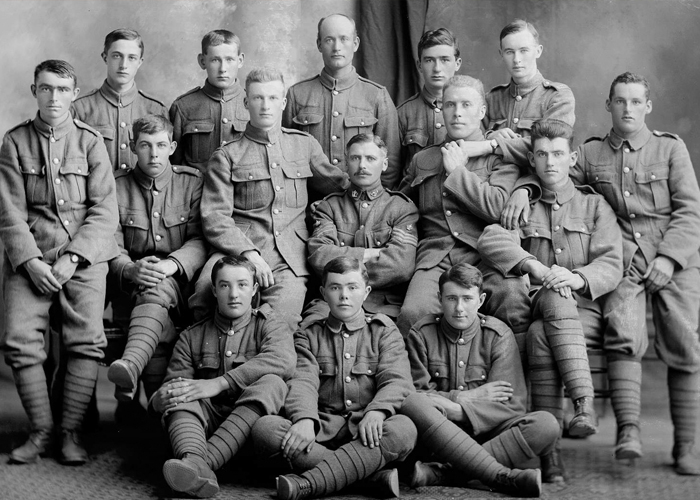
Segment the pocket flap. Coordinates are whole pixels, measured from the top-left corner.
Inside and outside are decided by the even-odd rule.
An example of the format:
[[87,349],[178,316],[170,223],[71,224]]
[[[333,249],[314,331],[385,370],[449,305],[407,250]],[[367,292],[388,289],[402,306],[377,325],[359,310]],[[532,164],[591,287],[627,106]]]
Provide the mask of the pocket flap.
[[302,112],[297,115],[293,118],[293,122],[299,125],[314,125],[320,123],[323,119],[323,114],[309,113]]
[[168,228],[187,223],[189,216],[189,207],[188,207],[177,210],[172,210],[167,213],[163,215],[163,221],[164,225]]
[[612,183],[614,180],[614,175],[612,172],[604,171],[588,171],[587,174],[587,179],[589,184],[598,183]]
[[312,177],[313,173],[308,163],[297,162],[295,163],[282,165],[282,169],[286,177],[292,179],[298,179]]
[[335,363],[331,362],[324,362],[319,364],[319,376],[326,377],[335,376],[337,372],[337,367]]
[[113,127],[107,126],[95,126],[94,129],[98,131],[105,140],[114,140],[115,136],[115,130]]
[[377,367],[378,363],[375,361],[359,361],[351,368],[351,373],[355,375],[364,375],[371,376],[376,374]]
[[413,130],[408,132],[405,136],[403,140],[403,146],[416,145],[422,148],[426,146],[428,141],[428,136],[423,131]]
[[88,176],[89,172],[87,164],[82,162],[66,162],[60,167],[59,172],[63,175],[71,175]]
[[125,212],[120,212],[119,216],[120,218],[120,223],[123,228],[132,227],[138,228],[144,230],[148,230],[150,226],[150,219],[147,213]]
[[185,124],[183,132],[183,135],[191,134],[204,133],[211,133],[214,129],[214,123],[209,121],[192,121]]
[[22,174],[31,175],[44,175],[46,167],[42,164],[41,166],[35,163],[28,163],[30,164],[20,163],[20,169]]
[[449,369],[447,363],[440,361],[429,361],[429,370],[431,378],[447,378],[449,375]]
[[669,171],[668,167],[664,168],[660,168],[652,170],[644,171],[635,173],[635,179],[637,183],[644,184],[664,180],[668,180],[669,176]]
[[346,127],[366,127],[375,125],[378,121],[377,117],[371,116],[347,116],[344,121]]
[[242,182],[249,182],[270,179],[271,177],[270,173],[260,168],[250,169],[234,168],[232,170],[231,177],[232,181],[241,183]]
[[534,120],[528,119],[520,119],[516,125],[517,130],[518,129],[525,130],[529,130],[531,129],[534,122]]
[[468,366],[465,370],[465,376],[464,378],[466,383],[473,382],[481,382],[485,383],[487,380],[487,375],[486,367],[482,366]]

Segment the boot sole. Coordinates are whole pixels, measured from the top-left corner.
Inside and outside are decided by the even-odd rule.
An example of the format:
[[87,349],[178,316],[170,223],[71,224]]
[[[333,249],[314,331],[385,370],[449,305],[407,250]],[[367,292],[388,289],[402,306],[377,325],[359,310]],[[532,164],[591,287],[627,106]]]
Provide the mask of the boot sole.
[[622,446],[620,447],[616,446],[614,455],[617,460],[629,459],[633,459],[642,458],[643,454],[641,447],[634,446],[630,447],[626,446]]
[[589,424],[570,424],[568,430],[569,436],[576,438],[585,438],[597,433],[598,429],[594,426]]
[[219,492],[219,486],[210,479],[201,477],[196,469],[187,465],[180,460],[172,459],[165,462],[163,469],[163,474],[167,483],[174,491],[187,493],[198,498],[208,498],[213,496]]
[[125,361],[116,360],[109,367],[107,375],[109,381],[110,381],[125,391],[135,391],[136,384],[128,367]]
[[277,492],[277,497],[281,500],[289,500],[293,498],[296,483],[294,483],[284,476],[279,476],[276,478]]
[[398,498],[400,495],[398,469],[392,469],[389,475],[389,479],[386,484],[387,484],[389,490],[393,496],[393,497]]

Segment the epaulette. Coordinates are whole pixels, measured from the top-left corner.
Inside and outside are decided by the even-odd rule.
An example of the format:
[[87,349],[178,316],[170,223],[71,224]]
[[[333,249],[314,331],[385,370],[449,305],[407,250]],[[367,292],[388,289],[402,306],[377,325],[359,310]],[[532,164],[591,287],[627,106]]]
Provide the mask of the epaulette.
[[602,141],[608,136],[603,137],[603,138],[595,136],[591,136],[593,137],[590,137],[584,141],[584,144],[594,141]]
[[130,175],[133,170],[134,169],[119,169],[113,173],[115,178],[116,179]]
[[240,141],[244,136],[244,132],[239,131],[235,131],[231,139],[223,146],[221,147],[223,148],[227,147],[231,143]]
[[365,316],[365,321],[369,324],[376,322],[381,324],[386,327],[394,325],[394,323],[389,317],[382,313],[378,313],[374,314]]
[[499,336],[503,336],[513,331],[505,323],[498,319],[494,317],[485,315],[478,313],[480,320],[482,328],[487,328],[496,332]]
[[575,188],[582,192],[587,193],[585,194],[599,195],[599,193],[594,190],[591,186],[585,185],[575,185]]
[[421,92],[417,93],[407,99],[397,107],[397,111],[402,107],[408,103],[413,101],[420,97],[420,93]]
[[408,196],[404,193],[400,191],[396,191],[387,189],[384,190],[391,195],[396,196],[402,197],[405,201],[413,203],[412,202],[412,201],[409,196]]
[[358,79],[363,82],[366,83],[368,83],[380,89],[385,89],[385,86],[373,81],[358,75]]
[[432,324],[438,324],[441,319],[441,315],[431,314],[425,315],[413,324],[412,328],[416,330],[420,330],[424,326]]
[[32,119],[28,119],[24,121],[9,129],[6,133],[10,134],[9,133],[21,127],[29,125],[32,121]]
[[667,137],[682,141],[682,139],[677,134],[673,134],[673,133],[655,130],[651,131],[655,136],[660,137]]
[[78,98],[75,100],[77,101],[95,94],[100,90],[99,88],[95,88],[90,91],[83,94],[80,94]]
[[98,137],[102,137],[100,133],[89,125],[83,122],[76,118],[72,119],[77,127],[90,132],[96,136]]
[[505,89],[509,87],[510,83],[509,81],[508,83],[506,83],[494,86],[488,93],[493,92],[501,89]]
[[311,137],[311,135],[305,132],[296,129],[281,127],[281,130],[286,133],[302,135]]
[[198,86],[194,88],[177,97],[174,102],[175,102],[181,99],[200,90],[202,88]]
[[267,303],[263,303],[260,307],[252,310],[253,315],[259,315],[266,319],[269,319],[273,313],[273,310],[271,306]]
[[197,327],[205,323],[210,319],[212,319],[210,317],[206,317],[190,325],[180,333],[184,333]]
[[165,107],[165,104],[161,101],[151,96],[150,96],[140,89],[138,89],[138,93],[142,95],[145,98],[155,102],[159,104],[164,107]]
[[324,201],[329,199],[333,197],[342,197],[346,194],[348,190],[344,190],[344,191],[333,192],[327,195],[323,198]]
[[174,173],[179,174],[188,174],[193,175],[197,177],[201,177],[203,176],[202,172],[195,168],[190,166],[178,165],[172,165],[172,169]]
[[546,88],[552,88],[556,90],[560,90],[566,86],[565,84],[548,80],[543,80],[542,85]]

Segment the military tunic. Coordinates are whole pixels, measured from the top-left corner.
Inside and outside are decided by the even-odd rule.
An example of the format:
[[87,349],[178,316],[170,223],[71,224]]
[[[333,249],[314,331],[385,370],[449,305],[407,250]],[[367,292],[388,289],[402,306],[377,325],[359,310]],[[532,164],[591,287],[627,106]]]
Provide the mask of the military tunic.
[[424,86],[423,89],[400,105],[397,110],[401,147],[401,163],[404,171],[408,170],[413,156],[426,147],[444,142],[447,135],[442,108],[442,98],[432,96]]

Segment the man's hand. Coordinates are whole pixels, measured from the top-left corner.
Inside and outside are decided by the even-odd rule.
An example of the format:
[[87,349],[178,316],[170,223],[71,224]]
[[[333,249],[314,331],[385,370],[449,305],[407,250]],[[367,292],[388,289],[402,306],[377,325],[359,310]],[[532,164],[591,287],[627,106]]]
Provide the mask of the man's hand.
[[460,148],[467,156],[467,158],[484,156],[492,153],[493,151],[489,140],[481,141],[468,141],[460,139],[455,142]]
[[273,285],[275,283],[272,271],[269,266],[257,251],[251,250],[243,253],[242,255],[248,259],[256,268],[256,277],[257,281],[262,288],[266,288]]
[[172,389],[178,387],[177,383],[185,380],[180,377],[164,384],[155,392],[151,400],[151,404],[154,410],[159,413],[163,413],[167,410],[176,406],[177,406],[177,398],[172,393]]
[[542,263],[535,259],[530,259],[525,261],[522,266],[522,270],[528,274],[532,283],[541,284],[544,277],[550,270],[550,268]]
[[458,401],[471,402],[499,402],[506,403],[513,395],[513,389],[511,383],[504,381],[495,381],[493,382],[488,382],[477,388],[461,392],[458,397]]
[[169,277],[174,275],[179,271],[179,267],[175,261],[171,259],[163,259],[154,265],[154,269],[160,272],[166,276],[164,277]]
[[177,404],[212,398],[218,395],[229,388],[228,384],[223,376],[212,379],[180,379],[170,387],[170,395],[174,398],[173,401]]
[[464,422],[467,418],[461,405],[439,394],[431,393],[425,393],[442,411],[447,419],[453,422]]
[[675,267],[674,261],[667,257],[662,255],[659,255],[650,263],[644,276],[642,277],[645,281],[646,290],[650,293],[655,293],[665,287],[672,277]]
[[318,206],[323,200],[318,200],[313,202],[309,205],[310,211],[311,214],[315,214]]
[[358,426],[359,436],[363,445],[370,448],[378,447],[382,437],[383,423],[386,418],[386,414],[382,411],[376,410],[366,412]]
[[502,212],[500,221],[502,226],[507,229],[512,230],[517,229],[521,223],[527,223],[530,211],[528,192],[525,188],[519,188],[512,193]]
[[454,142],[450,142],[442,146],[441,149],[443,161],[443,165],[447,174],[450,175],[455,169],[464,167],[470,157]]
[[78,264],[71,261],[70,254],[65,253],[55,261],[51,271],[58,282],[62,285],[66,283],[74,274],[77,268]]
[[576,291],[584,288],[586,283],[582,276],[558,265],[554,264],[542,279],[542,284],[549,289],[554,289],[555,291],[559,291],[565,288],[569,288],[568,295],[562,295],[568,298],[571,296],[571,291]]
[[364,250],[363,259],[363,263],[366,263],[372,260],[375,260],[379,258],[381,251],[379,248],[367,248]]
[[300,452],[309,453],[312,449],[315,442],[315,436],[314,421],[310,419],[306,418],[298,421],[292,425],[285,435],[282,441],[282,452],[284,457],[289,460],[294,460]]
[[23,264],[35,286],[38,288],[41,293],[49,295],[62,289],[62,285],[52,273],[53,268],[38,258],[33,258]]
[[504,128],[495,130],[488,134],[488,139],[495,139],[499,138],[508,139],[514,139],[519,138],[522,136],[516,133],[509,128]]
[[161,260],[155,256],[147,256],[126,266],[123,271],[124,275],[127,279],[135,284],[148,288],[154,287],[165,278],[165,274],[161,271],[157,265]]

